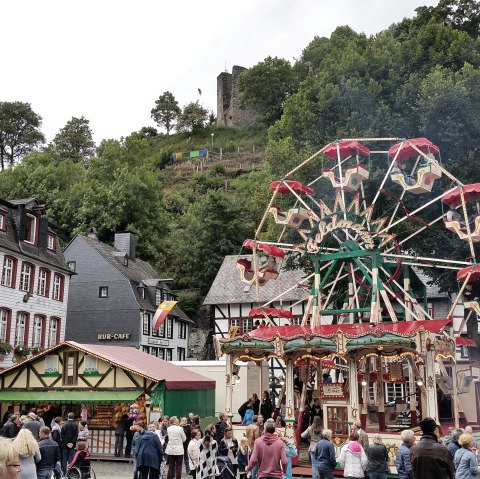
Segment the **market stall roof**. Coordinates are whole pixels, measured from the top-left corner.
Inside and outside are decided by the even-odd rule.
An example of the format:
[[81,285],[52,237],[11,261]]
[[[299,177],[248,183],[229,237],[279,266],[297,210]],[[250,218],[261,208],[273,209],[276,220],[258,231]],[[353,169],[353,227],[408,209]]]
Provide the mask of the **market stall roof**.
[[133,402],[144,392],[140,390],[120,391],[85,391],[71,390],[63,391],[59,390],[51,391],[29,391],[7,390],[2,390],[0,393],[0,402],[11,403],[9,402],[39,403],[43,402],[47,403],[68,404],[95,403],[107,404],[112,403]]
[[472,283],[480,279],[480,265],[476,263],[476,265],[469,266],[458,271],[457,274],[457,280],[460,281],[465,281],[470,273],[471,273],[471,275],[468,282]]
[[24,367],[27,362],[36,361],[41,357],[47,355],[56,350],[67,347],[73,348],[88,354],[92,355],[113,365],[156,382],[160,382],[164,381],[168,390],[188,390],[215,389],[215,381],[211,379],[176,365],[152,355],[145,353],[133,347],[117,346],[108,346],[101,344],[81,344],[74,341],[65,341],[34,356],[0,372],[0,376],[14,369]]
[[278,326],[274,327],[270,326],[260,327],[250,332],[248,337],[263,340],[271,340],[278,336],[284,339],[291,339],[308,335],[322,337],[331,337],[337,334],[339,331],[348,336],[357,337],[381,333],[387,333],[399,335],[407,335],[414,334],[419,331],[422,327],[427,331],[434,333],[439,331],[444,327],[451,323],[451,319],[434,319],[436,320],[414,321],[407,321],[392,323],[387,323],[373,324],[367,323],[323,325],[318,327],[302,326],[295,325],[291,326]]
[[159,358],[143,352],[133,347],[111,346],[88,344],[80,344],[73,341],[68,341],[62,344],[68,344],[85,352],[90,353],[111,363],[158,382],[164,381],[168,389],[215,389],[215,381]]

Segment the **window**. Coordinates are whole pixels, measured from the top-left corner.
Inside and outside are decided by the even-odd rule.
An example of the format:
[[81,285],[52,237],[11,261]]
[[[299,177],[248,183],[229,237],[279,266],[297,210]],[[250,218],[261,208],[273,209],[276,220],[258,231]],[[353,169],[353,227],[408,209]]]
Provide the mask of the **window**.
[[138,290],[140,298],[145,299],[145,288],[141,287],[139,287]]
[[165,359],[168,361],[172,361],[172,349],[166,349],[165,352],[166,352]]
[[52,299],[60,301],[63,301],[64,282],[64,278],[62,275],[56,274],[54,276],[53,282],[53,286]]
[[182,339],[186,339],[187,335],[187,323],[183,322],[179,322],[178,325],[178,337]]
[[28,214],[26,216],[26,234],[25,241],[29,243],[35,244],[36,238],[36,220],[35,216]]
[[434,307],[432,303],[427,303],[427,311],[428,315],[432,318],[434,318]]
[[44,347],[44,336],[45,328],[44,330],[46,318],[41,315],[34,315],[33,328],[32,347]]
[[48,342],[47,347],[51,347],[55,345],[60,342],[60,319],[58,318],[53,318],[53,316],[50,320],[48,336]]
[[99,289],[99,298],[108,298],[108,287],[106,286],[100,286]]
[[56,235],[52,233],[48,233],[47,248],[50,250],[55,251],[56,249]]
[[243,333],[245,333],[250,332],[253,328],[253,319],[249,318],[245,318],[247,319],[243,319]]
[[144,313],[143,316],[143,334],[146,335],[150,335],[150,321],[151,321],[149,313]]
[[9,310],[5,309],[0,309],[0,342],[4,342],[7,343],[9,342],[10,330],[10,323],[11,313]]
[[28,313],[23,312],[19,312],[17,315],[16,325],[15,332],[14,346],[27,344],[26,332],[28,332]]
[[76,261],[71,261],[67,263],[68,265],[68,266],[72,272],[75,272],[76,270]]
[[169,338],[173,338],[173,319],[171,318],[167,318],[166,323],[167,324],[166,329],[166,337]]
[[302,319],[302,317],[294,317],[293,319],[292,317],[291,324],[294,325],[301,325]]
[[165,321],[164,321],[159,328],[156,334],[154,335],[160,337],[165,338]]
[[162,359],[165,359],[165,349],[161,348],[159,348],[158,351],[158,357]]
[[185,352],[185,348],[177,348],[177,360],[180,361],[184,361],[186,357]]
[[63,385],[77,385],[78,381],[78,363],[79,351],[68,351],[63,354],[63,372],[62,379]]
[[147,353],[148,355],[150,350],[149,346],[142,346],[143,352]]
[[151,347],[150,350],[150,355],[157,356],[158,354],[158,349],[155,347]]
[[45,357],[45,370],[50,372],[57,371],[58,371],[58,356],[54,355],[49,355]]
[[33,285],[35,269],[34,266],[29,263],[22,263],[20,278],[20,284],[19,289],[26,292],[33,292]]
[[403,384],[399,383],[386,383],[386,397],[387,402],[392,402],[396,400],[394,399],[399,399],[404,397],[404,395]]
[[158,305],[162,302],[162,293],[161,289],[157,288],[156,287],[155,294],[155,304]]
[[97,370],[98,365],[97,364],[97,358],[93,356],[87,355],[85,355],[84,358],[84,369],[87,370]]
[[123,261],[123,265],[126,267],[128,267],[128,255],[125,255]]
[[40,268],[38,277],[37,288],[37,294],[41,296],[48,297],[49,293],[50,277],[50,271],[44,268]]
[[0,211],[0,231],[6,231],[7,229],[7,212],[3,211]]
[[2,273],[1,285],[13,288],[15,287],[16,268],[17,266],[17,260],[14,258],[5,255]]

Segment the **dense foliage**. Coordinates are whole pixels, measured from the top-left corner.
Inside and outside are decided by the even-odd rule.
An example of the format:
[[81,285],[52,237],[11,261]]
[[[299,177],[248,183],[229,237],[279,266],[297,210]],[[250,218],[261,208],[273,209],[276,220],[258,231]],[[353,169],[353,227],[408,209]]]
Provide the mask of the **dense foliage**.
[[[42,142],[40,116],[31,111],[29,105],[18,102],[18,114],[12,113],[12,104],[0,102],[0,147],[2,168],[24,156],[23,163],[0,174],[0,197],[9,198],[35,196],[48,204],[50,217],[59,227],[64,240],[95,227],[102,241],[112,241],[115,231],[130,230],[138,235],[139,255],[154,262],[163,275],[175,278],[178,287],[208,289],[225,255],[238,253],[243,239],[252,236],[268,202],[270,180],[279,178],[300,161],[335,138],[375,136],[427,137],[440,146],[443,160],[449,170],[466,182],[480,181],[479,157],[480,119],[480,67],[479,6],[474,0],[441,0],[437,7],[421,7],[414,18],[406,19],[371,37],[356,32],[347,26],[338,27],[329,38],[315,36],[292,66],[287,60],[269,57],[241,75],[242,100],[258,109],[263,124],[270,124],[263,170],[255,172],[235,171],[219,166],[202,171],[198,163],[188,173],[164,168],[174,162],[174,152],[203,149],[235,151],[239,145],[265,146],[265,129],[239,130],[207,126],[208,112],[197,102],[192,102],[180,110],[171,92],[161,94],[151,113],[157,124],[167,129],[167,137],[149,126],[120,140],[103,140],[94,153],[87,119],[72,119],[45,150],[27,154]],[[469,254],[464,243],[456,242],[451,234],[424,237],[416,246],[421,253],[464,259]],[[16,117],[24,117],[29,130],[26,137],[11,129]],[[450,275],[437,277],[445,287],[452,287]],[[168,136],[174,126],[180,133]],[[252,163],[246,155],[242,163]]]

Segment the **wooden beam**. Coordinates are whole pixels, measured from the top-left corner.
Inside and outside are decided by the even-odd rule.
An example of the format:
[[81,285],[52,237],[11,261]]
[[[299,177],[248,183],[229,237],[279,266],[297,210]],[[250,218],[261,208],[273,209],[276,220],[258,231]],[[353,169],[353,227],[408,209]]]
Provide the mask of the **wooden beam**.
[[[141,386],[129,371],[125,370],[122,371],[125,373],[125,374],[132,382],[137,388],[142,389],[142,386]],[[145,387],[143,388],[144,390],[145,388]]]
[[27,366],[33,373],[45,388],[49,387],[47,385],[40,374],[38,373],[31,363],[30,362]]
[[11,382],[7,387],[7,389],[13,388],[12,387],[15,383],[24,370],[24,366],[23,368],[19,368],[19,369]]
[[115,368],[112,364],[109,369],[105,372],[99,380],[94,386],[95,389],[103,382],[111,371]]

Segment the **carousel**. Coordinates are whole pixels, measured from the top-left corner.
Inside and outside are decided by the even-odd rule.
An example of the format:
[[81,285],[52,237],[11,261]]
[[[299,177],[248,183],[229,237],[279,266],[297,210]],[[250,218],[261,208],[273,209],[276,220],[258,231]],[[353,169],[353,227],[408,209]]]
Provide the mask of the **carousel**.
[[[329,144],[297,166],[282,179],[271,184],[272,195],[253,239],[245,240],[243,247],[251,253],[238,256],[237,267],[242,281],[256,288],[257,306],[249,314],[258,321],[256,329],[240,334],[232,327],[229,336],[215,341],[217,357],[226,355],[227,372],[226,413],[232,415],[233,374],[236,361],[256,361],[259,365],[271,359],[280,362],[285,369],[278,403],[288,436],[300,435],[300,426],[306,405],[314,398],[320,398],[324,427],[332,429],[337,446],[346,440],[352,423],[359,419],[367,432],[398,433],[403,429],[413,427],[425,416],[439,420],[438,395],[442,391],[451,396],[456,427],[461,416],[457,396],[472,385],[473,375],[460,382],[455,377],[456,346],[475,346],[473,340],[460,336],[470,317],[480,314],[480,292],[467,295],[480,276],[480,266],[476,266],[475,243],[480,242],[480,184],[465,185],[443,166],[438,147],[427,139],[366,138],[339,140]],[[309,288],[309,295],[300,317],[262,301],[262,289],[268,282],[276,280],[282,268],[303,268],[305,279],[295,287]],[[457,276],[460,288],[444,318],[435,318],[427,306],[427,296],[419,286],[418,271],[427,273],[432,267]],[[467,254],[464,262],[436,256],[417,255],[415,246],[440,229],[465,241]],[[459,327],[453,328],[453,313],[462,297],[468,312]],[[385,391],[402,390],[391,402]]]

